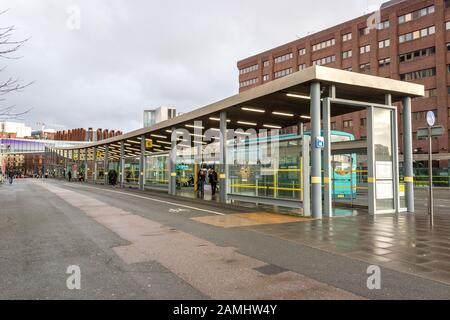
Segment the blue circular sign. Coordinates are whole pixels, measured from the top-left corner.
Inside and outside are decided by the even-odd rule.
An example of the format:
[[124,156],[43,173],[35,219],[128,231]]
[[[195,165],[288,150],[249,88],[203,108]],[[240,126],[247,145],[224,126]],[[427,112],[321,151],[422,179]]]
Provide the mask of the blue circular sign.
[[431,127],[435,125],[436,119],[435,115],[433,111],[428,111],[426,116],[428,125]]

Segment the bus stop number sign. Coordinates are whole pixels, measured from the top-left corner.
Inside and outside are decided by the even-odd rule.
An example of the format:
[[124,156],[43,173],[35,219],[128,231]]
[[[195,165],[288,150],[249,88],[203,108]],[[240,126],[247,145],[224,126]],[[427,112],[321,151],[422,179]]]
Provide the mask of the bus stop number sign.
[[315,147],[320,149],[324,148],[325,144],[324,137],[320,136],[318,137],[316,137],[315,143]]

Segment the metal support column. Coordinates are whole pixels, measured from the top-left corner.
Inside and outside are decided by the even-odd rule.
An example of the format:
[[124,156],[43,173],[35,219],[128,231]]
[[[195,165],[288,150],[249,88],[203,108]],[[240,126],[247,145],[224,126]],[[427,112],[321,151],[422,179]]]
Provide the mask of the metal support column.
[[367,110],[367,158],[368,176],[367,180],[368,186],[368,211],[370,215],[374,215],[376,211],[376,199],[375,194],[376,188],[375,190],[376,185],[375,170],[375,155],[373,133],[374,135],[373,124],[374,126],[373,119],[373,107],[368,107]]
[[120,161],[119,159],[120,167],[120,187],[123,188],[124,188],[125,172],[125,167],[124,150],[125,146],[124,145],[125,142],[126,141],[122,140],[120,146]]
[[403,164],[405,188],[405,196],[407,211],[413,214],[415,210],[414,205],[414,196],[413,159],[412,136],[411,108],[411,98],[406,96],[403,100],[403,148],[404,160]]
[[[330,98],[325,98],[323,101],[323,124],[324,146],[323,154],[324,174],[324,214],[329,217],[333,216],[332,205],[332,192],[331,181],[332,177],[331,158],[331,126],[330,122],[331,114],[330,110],[331,106]],[[350,193],[353,194],[353,188]]]
[[[396,213],[400,213],[400,182],[399,165],[398,152],[399,148],[398,143],[398,117],[397,110],[391,111],[392,115],[391,126],[392,148],[393,152],[392,153],[393,157],[392,162],[393,160],[393,176],[394,206]],[[391,94],[386,94],[385,100],[385,104],[392,107],[392,98]]]
[[79,182],[79,176],[81,165],[81,149],[78,149],[77,152],[77,174],[76,176]]
[[105,145],[104,162],[104,184],[107,185],[108,185],[108,176],[109,158],[109,145]]
[[88,163],[88,151],[90,151],[86,148],[85,150],[84,148],[84,182],[87,182],[88,178],[88,168],[89,170]]
[[68,172],[67,168],[68,152],[70,151],[66,150],[63,150],[64,165],[63,174],[64,175],[63,178],[64,180],[66,177]]
[[177,136],[176,129],[174,126],[172,129],[171,144],[171,148],[169,160],[169,175],[170,173],[169,182],[169,194],[172,195],[176,195],[176,167],[177,141]]
[[220,169],[219,178],[220,200],[221,203],[226,203],[227,199],[227,164],[226,166],[227,161],[226,157],[227,149],[227,114],[224,110],[220,114]]
[[94,147],[93,152],[93,173],[92,175],[93,179],[93,183],[96,184],[97,176],[97,151],[98,151],[97,147]]
[[303,214],[307,217],[311,216],[310,189],[310,144],[311,140],[310,136],[304,135],[302,138],[302,184],[303,194],[302,198],[303,204]]
[[322,185],[321,170],[322,164],[321,149],[316,146],[317,141],[321,134],[321,90],[319,82],[315,82],[310,85],[310,94],[311,100],[310,105],[311,127],[311,200],[312,218],[321,219],[322,217]]
[[[45,171],[47,166],[48,160],[48,154],[49,150],[48,147],[45,147],[43,164],[42,169],[44,171]],[[35,173],[35,172],[36,171],[32,172]],[[2,150],[3,152],[3,147]],[[5,173],[6,175],[6,172]]]
[[145,186],[145,159],[146,143],[146,139],[145,135],[142,135],[141,138],[140,151],[139,172],[139,190],[144,190]]

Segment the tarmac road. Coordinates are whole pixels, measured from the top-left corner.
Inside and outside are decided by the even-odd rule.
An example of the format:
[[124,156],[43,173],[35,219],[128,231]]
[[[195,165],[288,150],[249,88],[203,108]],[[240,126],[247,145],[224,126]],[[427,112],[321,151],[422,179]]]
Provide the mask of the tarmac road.
[[[337,255],[262,234],[243,227],[223,227],[202,223],[194,219],[206,217],[218,217],[225,219],[236,212],[236,208],[212,206],[156,194],[107,188],[49,180],[16,180],[13,185],[0,185],[0,299],[375,299],[450,298],[450,288],[442,283],[383,268],[383,285],[381,290],[368,290],[367,285],[367,263]],[[81,290],[69,290],[66,281],[70,275],[66,273],[68,266],[79,266],[81,271]]]

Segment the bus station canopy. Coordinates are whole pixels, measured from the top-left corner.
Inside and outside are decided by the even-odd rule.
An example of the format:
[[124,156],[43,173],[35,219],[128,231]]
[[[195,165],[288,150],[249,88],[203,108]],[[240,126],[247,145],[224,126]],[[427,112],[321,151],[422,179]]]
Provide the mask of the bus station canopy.
[[[328,95],[328,87],[334,85],[336,92],[336,98],[349,100],[364,101],[376,104],[384,104],[387,93],[391,95],[392,103],[399,102],[404,97],[419,97],[424,96],[424,86],[412,83],[320,66],[313,66],[282,78],[267,83],[222,100],[181,115],[169,120],[161,122],[147,128],[143,128],[115,137],[73,148],[61,148],[57,150],[79,150],[97,148],[102,151],[105,145],[109,145],[109,150],[117,153],[120,149],[120,142],[125,141],[136,145],[136,147],[125,147],[125,156],[140,155],[138,144],[144,134],[148,139],[171,142],[171,132],[172,128],[189,130],[193,134],[193,126],[195,121],[202,121],[203,131],[219,128],[219,121],[220,113],[226,111],[228,121],[227,129],[244,129],[283,128],[298,125],[300,121],[307,122],[310,114],[310,84],[314,82],[320,82],[324,96]],[[338,116],[362,109],[354,106],[339,104],[331,107],[331,116]],[[146,150],[152,152],[150,148]]]

